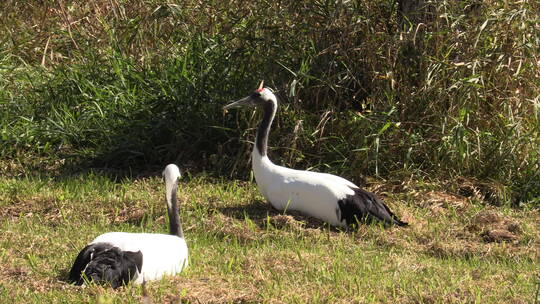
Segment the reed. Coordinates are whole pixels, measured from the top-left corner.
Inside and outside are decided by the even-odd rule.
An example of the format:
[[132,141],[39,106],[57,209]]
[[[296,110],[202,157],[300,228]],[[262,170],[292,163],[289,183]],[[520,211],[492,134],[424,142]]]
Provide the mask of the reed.
[[244,141],[256,121],[249,112],[222,117],[221,105],[252,90],[261,79],[277,91],[281,106],[270,141],[276,162],[299,168],[324,169],[358,181],[363,175],[395,180],[407,176],[451,181],[464,177],[478,188],[490,184],[484,196],[496,196],[499,203],[529,203],[538,206],[540,186],[540,81],[537,51],[540,47],[539,4],[534,1],[507,2],[437,1],[415,9],[421,14],[405,15],[393,1],[298,1],[283,3],[235,0],[231,2],[162,1],[54,1],[24,2],[8,0],[0,3],[0,119],[1,159],[44,168],[70,165],[135,170],[157,167],[176,160],[212,174],[246,178],[250,169],[246,157],[251,143]]

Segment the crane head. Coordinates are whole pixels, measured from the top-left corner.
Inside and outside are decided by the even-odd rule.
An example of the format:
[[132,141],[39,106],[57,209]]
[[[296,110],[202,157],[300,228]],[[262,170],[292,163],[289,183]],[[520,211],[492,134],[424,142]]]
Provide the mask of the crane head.
[[248,96],[236,101],[233,101],[224,106],[223,109],[226,111],[231,108],[243,107],[244,106],[255,107],[262,106],[268,103],[277,103],[277,100],[273,92],[268,88],[263,87],[263,82],[262,80],[259,86],[253,93]]

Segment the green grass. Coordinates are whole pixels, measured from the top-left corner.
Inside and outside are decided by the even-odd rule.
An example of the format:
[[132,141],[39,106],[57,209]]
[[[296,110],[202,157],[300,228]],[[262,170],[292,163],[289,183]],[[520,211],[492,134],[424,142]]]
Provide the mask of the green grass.
[[[190,267],[178,276],[147,284],[147,297],[158,303],[225,303],[351,303],[534,303],[539,277],[539,217],[536,211],[495,208],[449,193],[433,191],[433,184],[408,183],[406,192],[387,189],[392,184],[375,184],[372,188],[383,194],[393,209],[412,224],[409,228],[383,228],[376,225],[361,227],[358,231],[342,232],[326,227],[313,219],[276,213],[263,201],[254,184],[203,177],[183,178],[180,187],[181,215],[190,251]],[[71,264],[79,250],[94,237],[107,231],[166,232],[165,206],[161,179],[153,177],[115,181],[96,172],[58,179],[46,177],[2,178],[0,184],[1,235],[0,240],[0,294],[3,300],[13,303],[144,303],[141,286],[129,286],[115,291],[97,286],[82,288],[68,285],[65,280]],[[512,232],[513,239],[501,242],[487,242],[482,236],[485,231],[498,229]],[[491,221],[481,220],[483,213],[497,218]]]
[[[126,171],[153,170],[175,160],[212,175],[246,179],[250,168],[244,157],[250,147],[257,119],[249,111],[223,117],[220,107],[227,101],[247,95],[262,78],[276,91],[281,104],[270,140],[274,160],[290,166],[319,168],[355,179],[363,175],[395,180],[396,176],[445,179],[468,178],[499,204],[538,205],[540,194],[540,88],[537,52],[540,48],[539,1],[435,1],[418,8],[419,16],[403,16],[394,0],[360,1],[297,1],[278,4],[270,1],[211,2],[140,0],[131,1],[103,0],[90,2],[66,1],[59,5],[51,1],[27,2],[8,0],[0,3],[0,158],[45,170],[72,166],[110,168]],[[10,170],[1,170],[5,174],[17,174]]]
[[[184,179],[180,196],[183,200],[182,217],[192,254],[190,267],[183,275],[148,285],[148,295],[156,302],[197,302],[416,303],[538,303],[539,280],[540,124],[540,79],[538,65],[540,1],[409,1],[427,4],[409,11],[392,0],[358,1],[166,1],[156,0],[40,1],[0,0],[0,302],[18,303],[143,302],[141,288],[132,286],[116,291],[94,286],[82,289],[65,284],[65,275],[78,250],[96,235],[111,230],[165,232],[166,223],[161,182],[152,174],[172,161],[197,177]],[[221,108],[227,101],[247,95],[261,79],[278,94],[280,106],[271,134],[269,154],[277,164],[334,173],[358,182],[365,178],[413,227],[402,229],[365,226],[354,232],[337,232],[312,219],[278,214],[269,208],[251,183],[248,156],[259,116],[247,110],[224,116]]]

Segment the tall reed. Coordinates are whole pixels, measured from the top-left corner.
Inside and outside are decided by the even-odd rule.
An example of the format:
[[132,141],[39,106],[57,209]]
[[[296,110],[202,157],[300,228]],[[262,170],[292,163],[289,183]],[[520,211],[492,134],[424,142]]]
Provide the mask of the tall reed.
[[540,47],[540,5],[534,1],[509,2],[437,1],[416,8],[417,16],[403,15],[394,1],[235,1],[223,2],[174,1],[165,4],[160,1],[56,1],[24,2],[7,0],[0,5],[0,57],[1,157],[6,160],[30,155],[49,157],[86,166],[114,167],[122,169],[151,167],[172,161],[219,174],[246,177],[249,171],[248,155],[257,120],[250,112],[223,116],[220,107],[226,101],[246,95],[262,79],[277,91],[281,103],[277,121],[271,134],[272,155],[276,162],[340,173],[358,181],[363,174],[384,177],[417,175],[445,180],[466,177],[498,185],[505,201],[538,203],[540,195],[539,157],[540,145],[540,69],[537,51]]

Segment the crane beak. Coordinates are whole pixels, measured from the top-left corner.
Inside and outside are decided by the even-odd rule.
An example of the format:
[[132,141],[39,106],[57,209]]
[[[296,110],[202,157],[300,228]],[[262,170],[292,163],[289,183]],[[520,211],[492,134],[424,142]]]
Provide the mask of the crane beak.
[[226,111],[229,109],[234,108],[246,106],[254,106],[252,97],[250,96],[248,96],[246,97],[236,101],[231,102],[224,106],[223,105],[223,110]]

